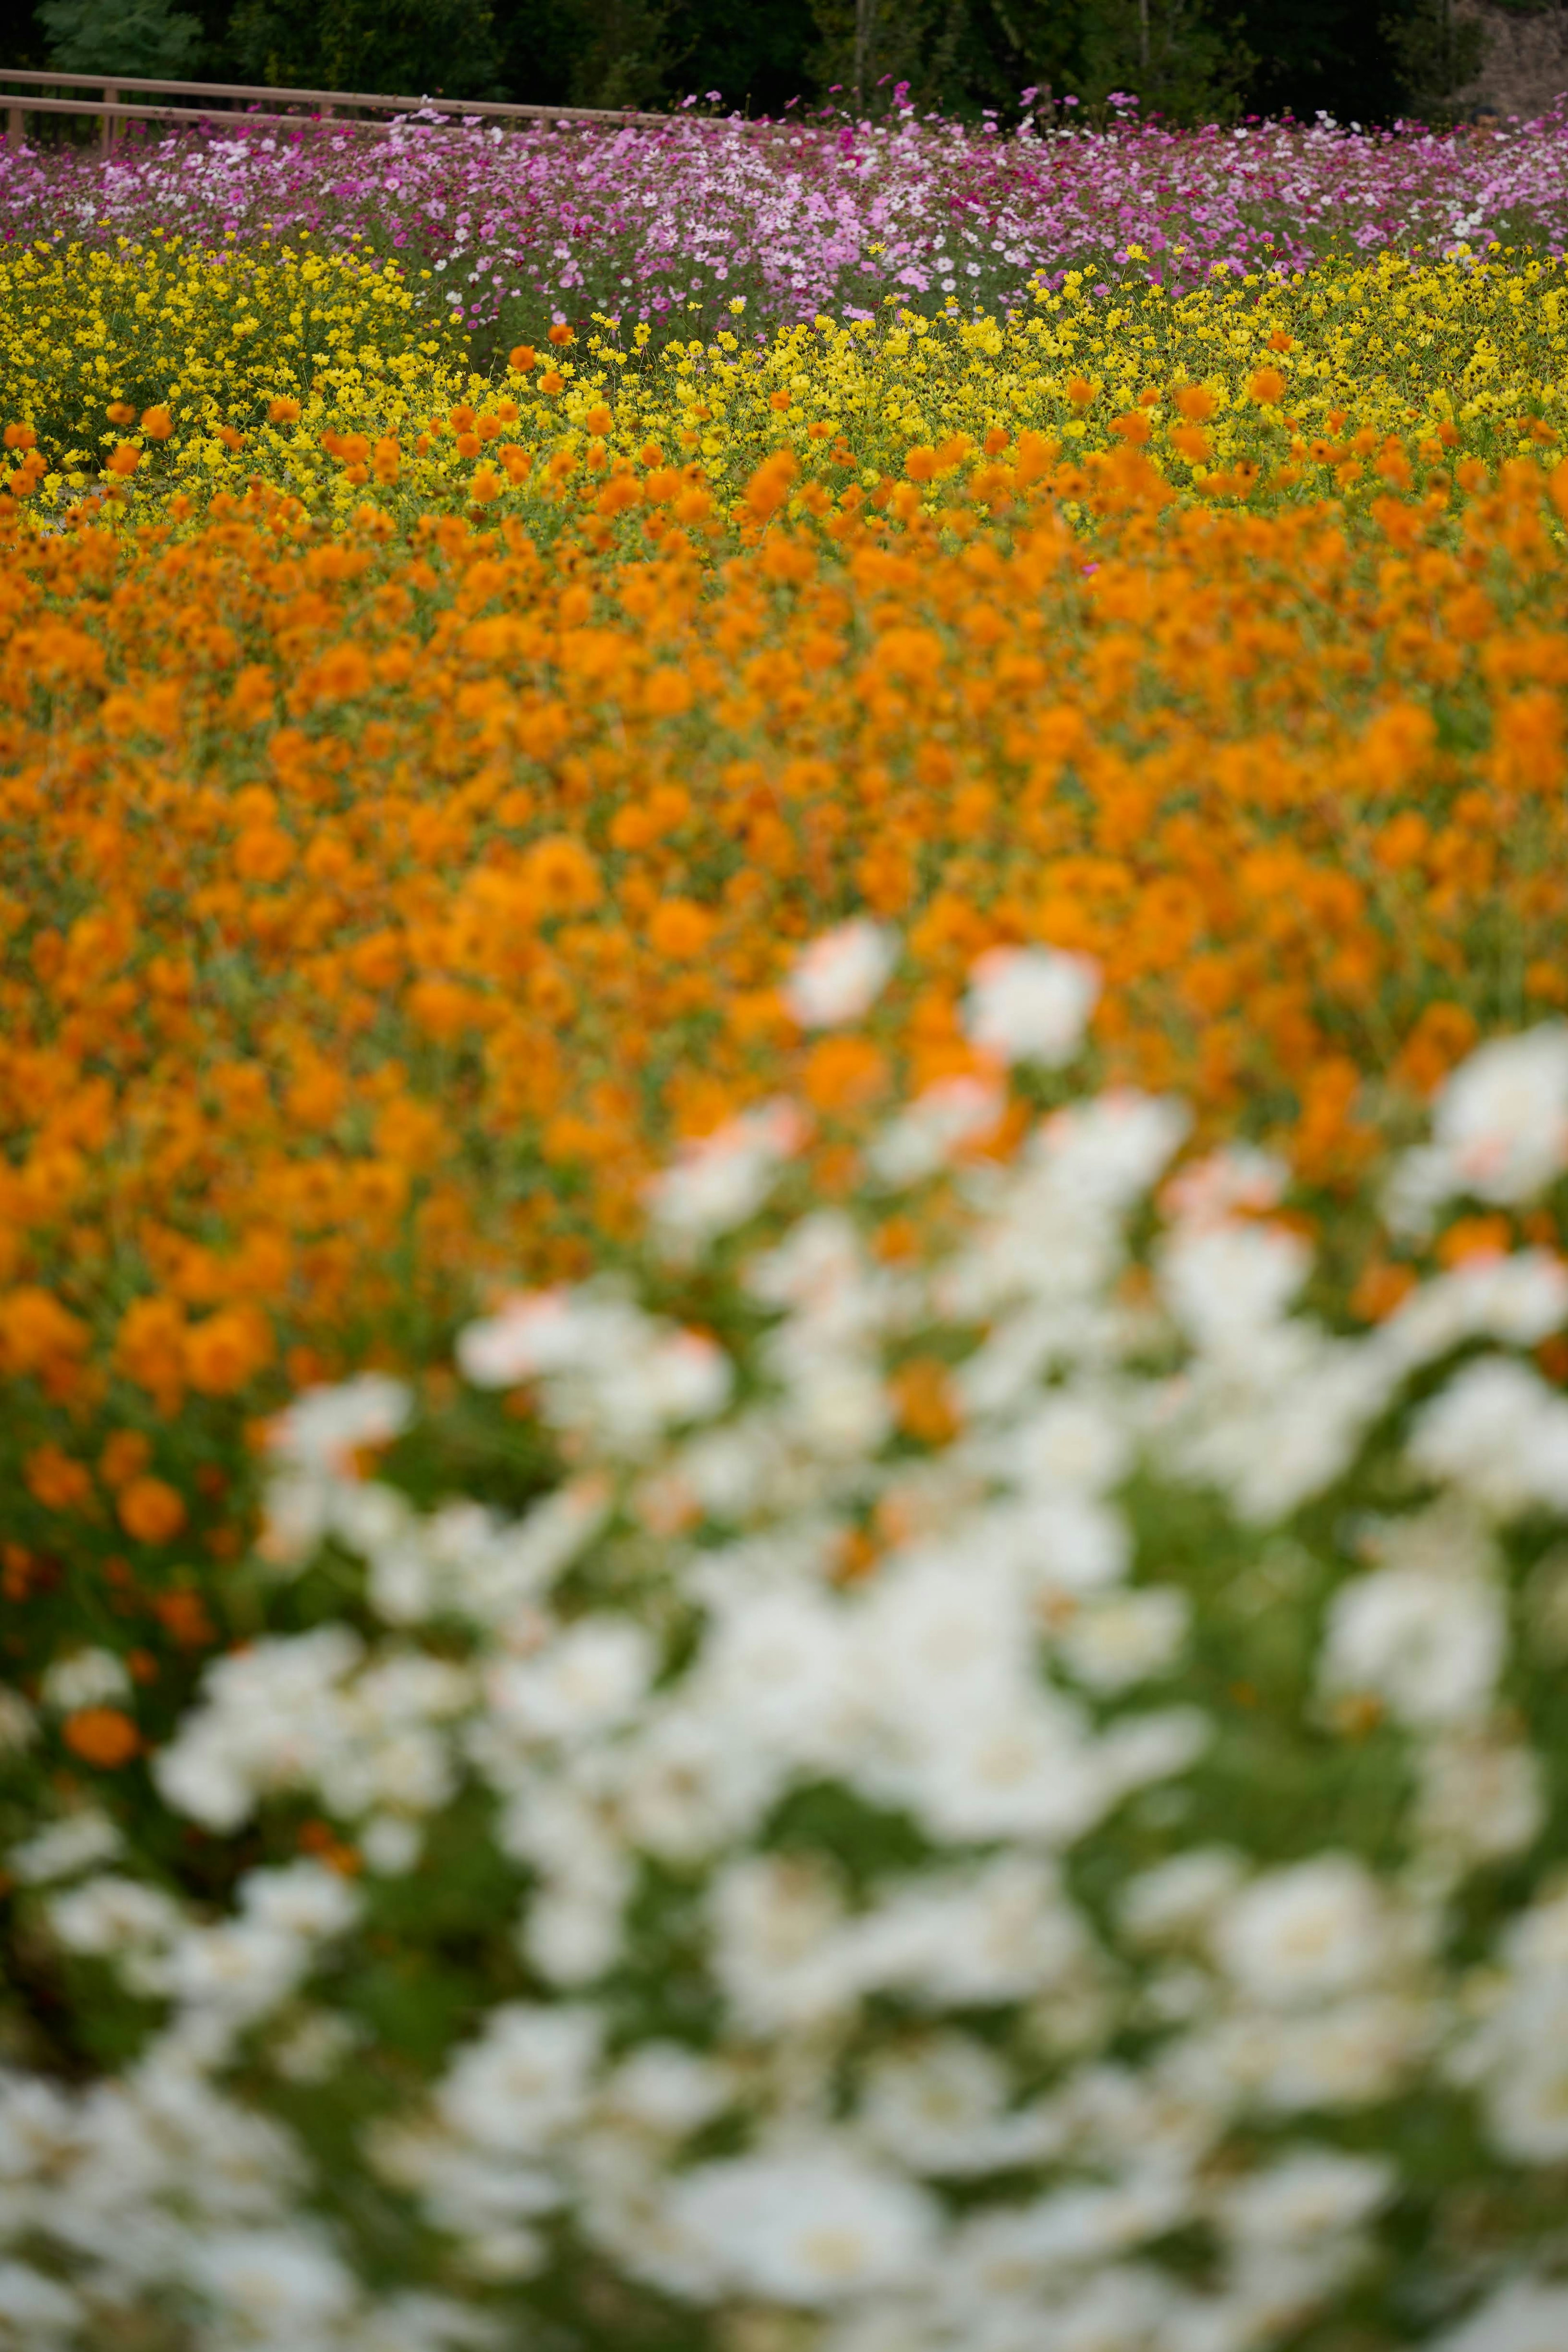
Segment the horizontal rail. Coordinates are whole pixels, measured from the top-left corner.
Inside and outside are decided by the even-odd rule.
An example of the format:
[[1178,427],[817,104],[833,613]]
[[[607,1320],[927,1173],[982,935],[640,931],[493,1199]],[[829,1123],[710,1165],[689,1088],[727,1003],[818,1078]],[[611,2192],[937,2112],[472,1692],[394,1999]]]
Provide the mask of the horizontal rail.
[[[685,120],[710,121],[716,118],[528,103],[350,92],[274,86],[230,85],[107,74],[87,75],[46,69],[0,68],[0,85],[23,84],[30,89],[91,89],[116,93],[124,90],[236,100],[271,101],[276,105],[362,109],[389,113],[433,112],[467,117],[652,124]],[[31,97],[0,86],[0,106],[19,99],[24,110],[100,113],[103,106]],[[207,119],[205,112],[184,111],[179,119]],[[131,112],[115,100],[107,100],[117,111]]]
[[[260,110],[146,106],[115,101],[97,102],[28,97],[23,106],[12,102],[13,94],[0,91],[0,107],[8,112],[47,113],[86,116],[103,121],[106,125],[120,121],[171,121],[193,125],[246,127],[254,125],[273,125],[335,132],[358,131],[379,137],[388,134],[402,121],[368,120],[323,112],[271,113]],[[414,123],[413,127],[434,131],[442,127],[439,123]],[[557,119],[547,111],[544,120]]]

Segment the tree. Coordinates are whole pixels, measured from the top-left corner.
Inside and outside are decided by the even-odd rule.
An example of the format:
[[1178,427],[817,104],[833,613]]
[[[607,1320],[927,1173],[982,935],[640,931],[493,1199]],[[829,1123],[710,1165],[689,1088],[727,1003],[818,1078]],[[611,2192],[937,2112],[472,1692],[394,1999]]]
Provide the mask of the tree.
[[489,0],[239,0],[229,25],[229,49],[240,71],[265,84],[313,87],[389,95],[486,97],[498,94],[498,64]]
[[203,44],[203,26],[195,16],[173,11],[169,0],[47,0],[37,12],[47,46],[47,63],[65,72],[121,74],[129,76],[191,78],[197,66]]
[[1200,0],[1097,0],[1085,27],[1083,96],[1098,100],[1119,89],[1136,95],[1144,116],[1156,113],[1186,122],[1232,119],[1258,60],[1233,24],[1220,25],[1208,16]]
[[1488,30],[1479,20],[1456,17],[1451,0],[1419,0],[1403,16],[1385,20],[1384,27],[1399,72],[1404,102],[1415,116],[1424,121],[1443,121],[1450,112],[1448,100],[1478,74],[1489,45]]
[[1083,23],[1093,0],[813,0],[820,37],[814,60],[819,87],[831,89],[834,83],[866,105],[884,104],[894,85],[906,83],[916,104],[961,114],[1015,110],[1026,87],[1076,88],[1082,67]]

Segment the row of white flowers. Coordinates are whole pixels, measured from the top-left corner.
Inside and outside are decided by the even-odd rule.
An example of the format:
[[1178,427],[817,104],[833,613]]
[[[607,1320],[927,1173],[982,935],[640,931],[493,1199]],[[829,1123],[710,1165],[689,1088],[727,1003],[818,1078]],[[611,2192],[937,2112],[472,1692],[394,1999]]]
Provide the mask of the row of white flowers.
[[[118,1985],[143,2037],[121,2072],[84,2089],[17,2070],[0,2079],[0,2344],[106,2347],[125,2314],[168,2314],[199,2352],[439,2352],[442,2347],[709,2343],[753,2352],[1285,2352],[1340,2317],[1369,2346],[1563,2352],[1568,2284],[1550,2276],[1551,2168],[1568,2167],[1568,1881],[1552,1879],[1551,1718],[1521,1688],[1521,1646],[1561,1643],[1568,1612],[1551,1527],[1568,1511],[1568,1410],[1527,1352],[1568,1321],[1568,1268],[1537,1248],[1432,1275],[1375,1329],[1333,1330],[1302,1307],[1312,1253],[1279,1209],[1288,1171],[1257,1152],[1173,1164],[1187,1128],[1176,1103],[1113,1093],[1052,1114],[1006,1165],[975,1154],[1000,1098],[967,1080],[921,1099],[874,1139],[854,1206],[789,1208],[805,1121],[775,1104],[689,1153],[655,1188],[647,1294],[624,1278],[504,1301],[457,1349],[465,1391],[528,1390],[566,1466],[553,1489],[515,1517],[457,1496],[425,1508],[363,1463],[417,1427],[415,1391],[378,1374],[302,1396],[274,1431],[266,1555],[280,1625],[219,1660],[152,1773],[166,1811],[233,1864],[203,1906],[101,1811],[64,1813],[9,1855],[39,1933]],[[1448,1197],[1521,1204],[1568,1170],[1568,1037],[1554,1028],[1483,1047],[1447,1087],[1429,1144],[1393,1170],[1389,1217],[1406,1234]],[[988,961],[974,1016],[993,1053],[1061,1061],[1089,1007],[1082,968],[1025,954]],[[382,2047],[366,1983],[392,1962],[444,1967],[460,1876],[468,1966],[422,2058]],[[841,1019],[877,981],[874,940],[816,951],[800,982],[805,1018]],[[114,1662],[87,1652],[55,1669],[41,1704],[60,1710],[113,1687]],[[302,1813],[324,1816],[361,1871],[289,1856]],[[644,1303],[700,1282],[724,1341]],[[922,1424],[901,1408],[912,1361],[943,1402]],[[921,1244],[879,1252],[869,1237],[896,1210]],[[1464,2197],[1502,2184],[1483,2227],[1465,2235]]]

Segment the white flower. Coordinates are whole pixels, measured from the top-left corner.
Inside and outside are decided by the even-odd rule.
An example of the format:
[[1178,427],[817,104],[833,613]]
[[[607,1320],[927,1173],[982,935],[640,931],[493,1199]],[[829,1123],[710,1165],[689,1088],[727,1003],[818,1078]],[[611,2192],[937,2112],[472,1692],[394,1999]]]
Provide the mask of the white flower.
[[674,2182],[667,2200],[671,2220],[737,2291],[771,2297],[789,2305],[820,2307],[878,2289],[908,2286],[932,2259],[937,2241],[937,2212],[926,2196],[893,2174],[863,2164],[831,2144],[794,2153],[754,2156],[704,2166]]
[[1201,1349],[1219,1351],[1253,1349],[1259,1329],[1280,1321],[1306,1278],[1312,1265],[1312,1250],[1298,1234],[1281,1225],[1231,1222],[1176,1228],[1159,1255],[1161,1286],[1179,1323]]
[[42,2346],[73,2335],[86,2315],[76,2296],[65,2286],[27,2264],[0,2259],[0,2343],[16,2347],[17,2352],[41,2352]]
[[651,1635],[633,1621],[603,1614],[584,1618],[564,1631],[535,1657],[500,1662],[489,1671],[486,1695],[492,1715],[526,1739],[565,1741],[590,1738],[630,1715],[644,1696],[657,1665],[656,1652]]
[[1426,1728],[1472,1719],[1488,1707],[1506,1654],[1508,1628],[1501,1594],[1480,1577],[1456,1576],[1412,1565],[1387,1568],[1353,1580],[1336,1592],[1329,1609],[1321,1669],[1322,1686],[1330,1694],[1375,1694],[1406,1725]]
[[289,2347],[312,2331],[328,2328],[348,2317],[357,2298],[352,2278],[328,2248],[303,2235],[271,2230],[218,2231],[199,2241],[191,2258],[193,2283],[228,2321],[241,2327],[253,2342]]
[[1227,1848],[1194,1848],[1132,1878],[1124,1890],[1119,1911],[1124,1930],[1137,1943],[1149,1944],[1185,1939],[1200,1932],[1232,1895],[1243,1874],[1241,1858]]
[[586,1874],[580,1879],[569,1876],[537,1894],[528,1908],[523,1941],[529,1960],[552,1985],[582,1986],[607,1972],[620,1957],[624,1938],[623,1908],[632,1891],[632,1868],[618,1860],[609,1874]]
[[735,1861],[719,1873],[710,1895],[714,1971],[743,2032],[765,2034],[831,2015],[853,2004],[858,1991],[855,1947],[845,1930],[845,1914],[836,1885],[820,1863],[772,1855],[756,1855]]
[[39,1885],[68,1877],[119,1854],[124,1845],[120,1832],[107,1816],[92,1809],[82,1809],[40,1831],[11,1850],[6,1858],[11,1874],[24,1884]]
[[909,2169],[936,2175],[958,2175],[998,2168],[1011,2151],[1005,2135],[997,2129],[1009,2098],[1008,2074],[996,2056],[974,2038],[951,2032],[882,2055],[867,2070],[855,2116],[857,2126],[882,2154]]
[[1458,2326],[1432,2340],[1428,2352],[1560,2352],[1568,2342],[1568,2286],[1553,2286],[1524,2278],[1501,2288]]
[[1519,2045],[1487,2086],[1484,2104],[1489,2137],[1502,2155],[1515,2163],[1559,2166],[1568,2156],[1568,2049],[1563,2044],[1568,2030],[1568,1993],[1537,1987],[1521,2001],[1510,2025]]
[[849,1975],[863,1989],[903,1990],[930,2008],[987,2006],[1055,1991],[1082,1969],[1089,1948],[1085,1928],[1064,1891],[1055,1863],[1040,1856],[1006,1851],[977,1865],[945,1872],[930,1871],[892,1887],[876,1906],[855,1922],[847,1941]]
[[422,1829],[416,1822],[391,1814],[372,1817],[360,1825],[358,1845],[368,1868],[379,1875],[392,1877],[407,1874],[418,1863],[424,1843]]
[[1248,2089],[1264,2109],[1286,2115],[1343,2109],[1375,2104],[1392,2095],[1401,2078],[1430,2044],[1434,2022],[1423,2005],[1401,1995],[1375,1992],[1291,2013],[1281,2010],[1238,2016],[1221,2023],[1210,2040],[1211,2063]]
[[578,1329],[572,1294],[562,1286],[549,1290],[524,1294],[506,1301],[493,1316],[465,1327],[458,1336],[455,1352],[463,1375],[476,1387],[503,1389],[535,1378],[573,1358]]
[[965,1009],[965,1029],[975,1046],[1009,1064],[1023,1061],[1060,1067],[1076,1053],[1100,991],[1099,969],[1086,957],[1041,949],[998,948],[980,957],[972,969],[970,992]]
[[1285,2153],[1224,2192],[1218,2200],[1218,2218],[1228,2237],[1244,2243],[1271,2247],[1286,2246],[1355,2227],[1369,2218],[1394,2193],[1397,2177],[1394,2167],[1385,2160],[1350,2156],[1328,2148],[1302,2147]]
[[1447,1156],[1455,1178],[1451,1189],[1497,1202],[1517,1202],[1542,1190],[1568,1166],[1568,1025],[1553,1022],[1511,1038],[1496,1039],[1480,1046],[1448,1077],[1437,1097],[1433,1122],[1435,1143]]
[[815,1591],[758,1590],[732,1596],[716,1613],[691,1694],[697,1704],[713,1706],[724,1722],[732,1750],[752,1742],[786,1759],[829,1769],[852,1752],[852,1736],[861,1713],[856,1620],[845,1607]]
[[531,2157],[580,2117],[587,2103],[602,2031],[601,2020],[591,2011],[562,2005],[546,2008],[514,2002],[492,2010],[480,2037],[462,2050],[437,2090],[437,2107],[453,2132],[497,2155]]
[[318,2084],[329,2078],[360,2045],[362,2036],[352,2022],[329,2011],[313,2011],[296,2020],[288,2033],[271,2045],[271,2063],[286,2080],[298,2084]]
[[1098,1693],[1114,1693],[1171,1669],[1186,1642],[1192,1611],[1186,1595],[1174,1588],[1161,1586],[1092,1599],[1077,1611],[1056,1639],[1056,1651],[1075,1678]]
[[341,1874],[317,1862],[304,1859],[281,1867],[251,1871],[239,1881],[237,1894],[243,1913],[261,1925],[302,1938],[325,1938],[345,1931],[361,1916],[361,1897]]
[[110,1956],[165,1945],[179,1930],[183,1917],[178,1905],[161,1889],[120,1876],[107,1875],[92,1879],[51,1901],[48,1915],[53,1932],[68,1949],[99,1956]]
[[64,1713],[120,1700],[131,1691],[131,1679],[122,1660],[111,1652],[99,1648],[83,1648],[51,1664],[41,1678],[40,1696],[45,1705]]
[[960,1075],[935,1083],[874,1139],[867,1152],[869,1165],[881,1182],[894,1188],[915,1183],[948,1163],[966,1145],[993,1134],[1006,1109],[1006,1097],[1000,1087],[972,1076]]
[[171,1945],[162,1964],[162,1980],[175,2001],[208,2011],[220,2020],[244,2024],[279,2006],[308,1969],[311,1955],[304,1939],[282,1928],[254,1921],[234,1921],[187,1930]]
[[37,1719],[33,1710],[20,1694],[0,1685],[0,1756],[20,1752],[29,1746],[37,1735]]
[[671,1243],[686,1247],[732,1230],[751,1218],[766,1198],[782,1164],[800,1150],[807,1131],[804,1119],[793,1104],[781,1099],[748,1111],[685,1148],[674,1164],[649,1181],[643,1195],[655,1228]]
[[1287,1163],[1276,1156],[1249,1146],[1230,1145],[1184,1166],[1168,1180],[1160,1195],[1160,1205],[1169,1216],[1186,1224],[1214,1224],[1233,1219],[1239,1208],[1254,1214],[1278,1205],[1289,1186],[1291,1171]]
[[1467,1364],[1417,1415],[1409,1447],[1411,1462],[1429,1475],[1455,1484],[1484,1507],[1505,1518],[1540,1504],[1560,1512],[1568,1508],[1568,1402],[1554,1394],[1532,1370],[1511,1358],[1481,1357]]
[[366,1373],[337,1385],[308,1389],[272,1422],[267,1431],[267,1451],[276,1460],[295,1467],[347,1478],[352,1472],[352,1456],[361,1448],[385,1445],[405,1430],[413,1411],[413,1393],[405,1384],[382,1374]]
[[1326,1999],[1363,1987],[1386,1962],[1389,1930],[1379,1887],[1364,1865],[1351,1856],[1333,1853],[1260,1875],[1230,1898],[1214,1924],[1213,1943],[1219,1962],[1240,1989],[1270,2005],[1288,2006]]
[[800,952],[783,985],[782,995],[791,1015],[804,1028],[833,1027],[860,1019],[876,999],[894,966],[900,948],[896,933],[866,919],[856,919],[818,937]]
[[1423,1841],[1466,1862],[1493,1860],[1523,1851],[1534,1842],[1547,1817],[1547,1801],[1541,1762],[1526,1746],[1484,1730],[1457,1733],[1427,1745],[1418,1757],[1419,1796],[1416,1814],[1416,1832]]
[[602,2096],[609,2110],[656,2133],[679,2139],[700,2128],[730,2104],[736,2086],[729,2073],[716,2062],[672,2042],[646,2042],[621,2063],[604,2084]]

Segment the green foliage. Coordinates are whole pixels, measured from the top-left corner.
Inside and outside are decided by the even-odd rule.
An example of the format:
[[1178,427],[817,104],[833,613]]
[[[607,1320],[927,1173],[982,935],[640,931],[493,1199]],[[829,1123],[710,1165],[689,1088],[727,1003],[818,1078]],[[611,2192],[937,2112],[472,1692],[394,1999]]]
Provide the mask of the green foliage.
[[198,68],[204,29],[196,16],[173,10],[169,0],[47,0],[38,12],[48,44],[48,63],[67,72],[117,72],[141,77],[165,73],[188,79]]
[[1224,121],[1237,113],[1240,95],[1258,59],[1233,24],[1219,24],[1207,15],[1200,0],[1097,0],[1087,26],[1085,43],[1086,96],[1095,100],[1115,89],[1135,92],[1145,115],[1155,111],[1179,121]]
[[1453,94],[1477,76],[1490,43],[1486,26],[1473,17],[1460,19],[1455,16],[1451,0],[1417,0],[1405,16],[1385,21],[1385,30],[1398,65],[1406,102],[1418,119],[1442,121]]
[[820,88],[862,89],[870,102],[905,81],[916,103],[961,113],[1016,108],[1019,90],[1030,85],[1076,89],[1082,79],[1084,29],[1096,0],[1072,0],[1064,7],[1046,0],[814,0],[820,43],[814,59]]
[[498,94],[498,60],[489,0],[238,0],[228,27],[228,47],[240,71],[258,82],[392,94],[488,97]]

